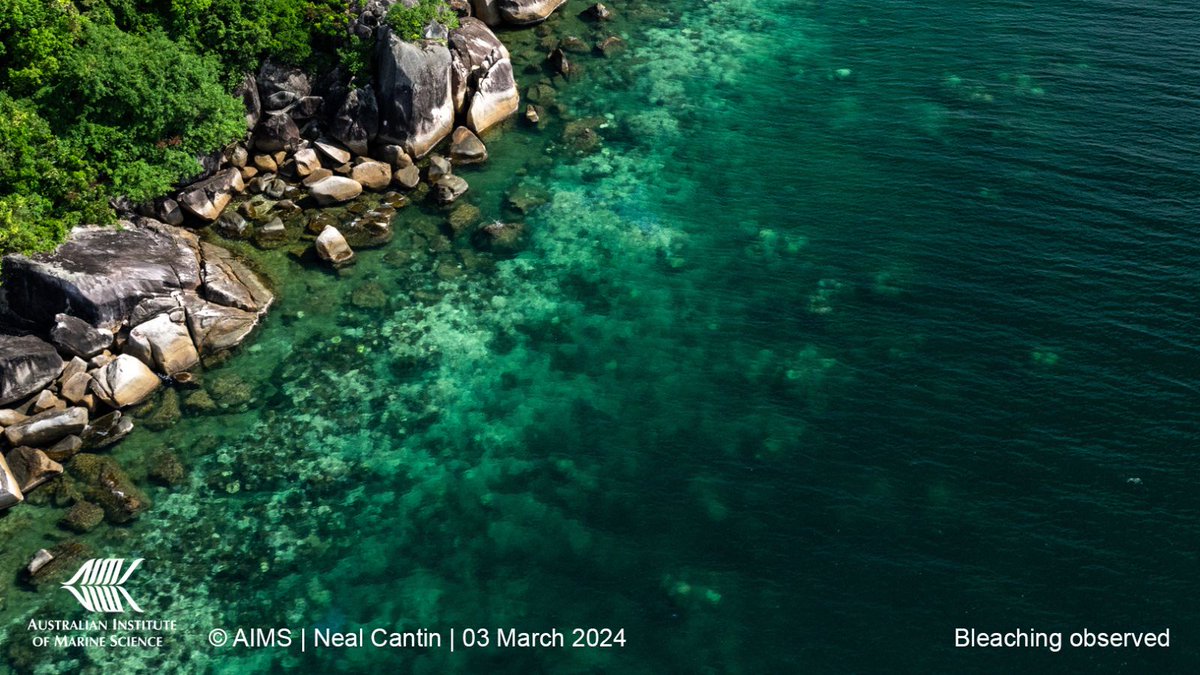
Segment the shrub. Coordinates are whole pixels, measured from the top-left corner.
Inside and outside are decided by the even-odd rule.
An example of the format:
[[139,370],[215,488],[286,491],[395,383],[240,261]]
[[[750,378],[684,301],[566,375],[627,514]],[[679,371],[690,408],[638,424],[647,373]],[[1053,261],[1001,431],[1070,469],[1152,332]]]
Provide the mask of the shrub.
[[417,5],[408,8],[402,3],[398,3],[392,6],[387,15],[386,22],[403,40],[414,41],[422,38],[425,27],[432,21],[440,22],[449,29],[454,29],[460,27],[457,15],[444,0],[419,0]]

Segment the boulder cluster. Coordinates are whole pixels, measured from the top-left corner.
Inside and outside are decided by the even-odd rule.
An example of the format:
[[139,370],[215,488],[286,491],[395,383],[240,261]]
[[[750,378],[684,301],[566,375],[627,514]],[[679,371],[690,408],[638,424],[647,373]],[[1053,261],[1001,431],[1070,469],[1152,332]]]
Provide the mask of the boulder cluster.
[[95,463],[100,493],[96,498],[117,522],[133,516],[145,501],[132,498],[114,462],[90,454],[114,444],[134,428],[128,409],[144,402],[167,381],[190,382],[204,357],[219,354],[243,342],[275,299],[260,277],[227,250],[200,240],[192,232],[140,217],[116,227],[78,227],[55,252],[31,256],[9,255],[3,260],[3,286],[6,304],[0,337],[0,470],[0,509],[17,505],[32,491],[63,473],[65,462],[85,469]]

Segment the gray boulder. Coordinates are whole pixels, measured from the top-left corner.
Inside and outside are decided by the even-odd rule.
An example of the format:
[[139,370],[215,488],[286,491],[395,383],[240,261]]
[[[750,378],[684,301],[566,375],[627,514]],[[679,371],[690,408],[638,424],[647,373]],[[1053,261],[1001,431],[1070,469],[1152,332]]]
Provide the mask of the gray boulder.
[[44,388],[56,379],[63,369],[63,360],[53,346],[34,336],[17,336],[0,335],[0,405],[6,405],[26,398]]
[[338,176],[329,176],[309,186],[313,198],[321,205],[329,205],[348,201],[358,196],[362,191],[362,185],[356,181],[349,178]]
[[330,128],[330,134],[353,153],[365,157],[369,151],[369,145],[376,137],[379,127],[379,108],[373,88],[367,87],[350,90],[338,111],[333,117]]
[[515,25],[527,25],[540,22],[544,20],[559,7],[564,4],[567,0],[495,0],[495,5],[501,18],[507,23]]
[[21,446],[9,451],[5,457],[6,461],[22,492],[26,494],[35,488],[63,473],[62,465],[48,457],[44,451],[31,447]]
[[267,99],[279,93],[284,92],[290,93],[297,99],[309,96],[312,91],[311,84],[307,75],[298,68],[290,68],[268,61],[263,64],[258,74],[257,80],[260,93],[263,98]]
[[247,130],[252,130],[257,124],[262,112],[262,107],[255,76],[251,74],[246,74],[242,81],[234,91],[233,95],[242,100],[245,108],[245,117]]
[[0,455],[0,509],[4,509],[9,508],[23,501],[24,497],[17,480],[4,458]]
[[405,42],[385,27],[378,41],[377,66],[379,89],[378,95],[381,121],[379,136],[383,141],[400,145],[413,157],[422,157],[451,132],[454,120],[454,109],[450,81],[451,59],[449,50],[443,45],[428,41],[416,44]]
[[466,127],[457,127],[452,136],[452,144],[450,150],[450,157],[456,164],[468,164],[484,162],[488,157],[487,149],[480,139]]
[[449,44],[452,60],[451,85],[456,111],[465,114],[467,124],[473,131],[481,132],[514,114],[519,108],[520,99],[509,53],[503,44],[483,21],[468,17],[461,20],[460,27],[450,33]]
[[79,434],[87,426],[88,414],[85,407],[72,407],[60,410],[49,410],[35,415],[15,425],[5,428],[4,434],[7,441],[14,447],[25,445],[36,446],[52,444],[68,435]]
[[184,298],[188,326],[195,346],[202,355],[211,354],[232,348],[241,343],[257,325],[259,321],[259,314],[232,307],[228,307],[207,301],[194,295],[189,295]]
[[61,313],[55,316],[55,323],[50,332],[51,341],[60,351],[69,356],[77,356],[86,359],[98,354],[112,345],[113,335],[110,331],[97,329],[81,319]]
[[[144,363],[133,355],[121,354],[95,374],[92,385],[97,396],[114,408],[121,408],[141,402],[157,389],[161,382],[157,375]],[[77,434],[84,428],[69,432]]]
[[136,224],[127,222],[120,228],[89,226],[76,228],[56,251],[29,256],[9,255],[3,259],[3,281],[10,307],[15,313],[39,324],[49,325],[59,313],[68,313],[94,326],[109,329],[119,326],[142,300],[151,297],[169,295],[174,291],[196,289],[201,283],[197,238],[190,232],[144,219]]
[[130,331],[125,353],[137,357],[146,365],[172,376],[191,369],[199,363],[199,354],[183,321],[184,317],[180,311],[179,321],[174,321],[170,313],[159,314],[152,319],[136,326]]
[[340,231],[332,225],[327,225],[317,237],[315,244],[317,254],[321,259],[329,262],[338,267],[348,264],[354,260],[355,254]]
[[299,129],[295,122],[287,112],[280,111],[264,112],[264,114],[255,133],[255,146],[260,150],[270,153],[295,150],[301,139]]
[[241,173],[235,168],[230,168],[215,175],[210,178],[187,187],[178,195],[178,201],[184,210],[205,222],[211,222],[217,219],[231,200],[234,194],[241,193],[245,188]]
[[273,302],[274,296],[261,279],[228,250],[202,241],[201,248],[203,258],[202,269],[203,286],[202,291],[203,298],[222,305],[260,314],[264,314]]
[[437,180],[433,186],[435,196],[439,204],[446,205],[451,203],[464,194],[468,189],[468,184],[462,177],[451,175],[447,175]]

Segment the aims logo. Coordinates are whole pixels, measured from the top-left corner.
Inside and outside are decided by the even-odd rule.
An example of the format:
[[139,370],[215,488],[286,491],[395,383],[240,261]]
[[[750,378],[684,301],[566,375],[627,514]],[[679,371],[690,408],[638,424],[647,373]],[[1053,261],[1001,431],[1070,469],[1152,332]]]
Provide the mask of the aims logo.
[[144,560],[143,558],[134,559],[129,566],[125,568],[125,559],[108,558],[106,559],[92,559],[85,562],[70,580],[62,584],[63,588],[69,591],[84,608],[92,612],[121,613],[126,612],[122,599],[135,612],[139,613],[143,612],[124,588],[124,584]]

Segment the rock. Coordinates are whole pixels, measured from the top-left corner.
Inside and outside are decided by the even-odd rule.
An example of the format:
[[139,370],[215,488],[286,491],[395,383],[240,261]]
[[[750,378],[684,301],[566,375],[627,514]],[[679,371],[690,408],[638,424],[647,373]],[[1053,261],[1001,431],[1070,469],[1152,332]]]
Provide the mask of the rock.
[[63,360],[51,345],[34,336],[19,336],[0,335],[0,405],[8,404],[25,398],[45,387],[56,379],[63,370]]
[[252,402],[254,397],[252,388],[236,373],[226,372],[210,379],[207,383],[210,395],[217,403],[218,407],[224,410],[237,410],[242,409]]
[[451,57],[447,47],[431,42],[416,44],[406,42],[386,28],[382,28],[377,44],[377,80],[379,84],[380,122],[379,136],[383,141],[400,145],[413,157],[422,157],[451,132],[454,119],[454,109],[450,81]]
[[392,172],[390,166],[381,162],[368,160],[355,165],[351,172],[351,179],[361,184],[363,188],[374,190],[381,190],[387,187],[391,182]]
[[270,153],[294,150],[301,140],[299,129],[289,114],[281,111],[265,112],[255,132],[255,147],[262,151]]
[[540,122],[540,114],[536,106],[532,104],[527,104],[524,116],[529,123],[536,125]]
[[241,193],[245,188],[241,173],[236,168],[230,168],[217,174],[206,180],[193,184],[180,193],[178,200],[183,209],[204,222],[216,221],[235,193]]
[[199,364],[199,354],[183,321],[182,312],[178,321],[173,320],[171,314],[161,314],[146,322],[139,324],[130,331],[125,353],[135,356],[148,366],[155,368],[169,376],[192,369]]
[[60,410],[50,410],[34,415],[19,423],[5,428],[4,435],[9,444],[15,447],[24,445],[39,446],[51,444],[68,435],[81,433],[87,425],[88,413],[84,407],[73,407]]
[[232,211],[227,211],[220,216],[214,225],[214,229],[224,237],[231,239],[245,239],[250,233],[250,227],[246,220],[239,213]]
[[35,488],[63,473],[62,465],[48,457],[44,451],[35,448],[22,446],[9,451],[4,457],[22,492],[26,495]]
[[280,217],[275,217],[257,230],[256,237],[256,241],[260,246],[280,242],[286,239],[287,233],[285,225]]
[[113,341],[112,332],[95,328],[86,322],[70,315],[61,313],[55,316],[55,324],[51,329],[50,335],[51,340],[60,351],[68,355],[85,358],[89,358],[110,347]]
[[501,18],[507,23],[515,25],[527,25],[540,22],[544,20],[559,7],[564,4],[567,0],[495,0],[495,5]]
[[73,505],[59,522],[60,527],[79,533],[84,533],[90,531],[104,521],[104,509],[88,501],[79,501]]
[[258,313],[221,305],[204,300],[196,296],[184,296],[184,303],[186,310],[188,326],[195,346],[202,356],[226,350],[239,345],[257,325],[260,317]]
[[454,208],[450,213],[448,217],[448,223],[451,229],[455,234],[459,234],[476,223],[481,219],[481,211],[477,206],[470,204],[463,204]]
[[121,411],[117,410],[100,417],[92,421],[80,436],[81,447],[88,449],[100,449],[108,447],[125,437],[133,428],[133,422],[129,417],[124,415]]
[[271,111],[279,111],[285,109],[291,104],[298,100],[298,96],[293,92],[285,91],[279,91],[264,100],[263,105],[264,110]]
[[547,59],[550,69],[555,73],[570,78],[574,72],[574,66],[568,59],[565,52],[560,48],[552,51]]
[[29,257],[10,255],[3,262],[4,283],[11,309],[38,323],[49,323],[61,312],[68,312],[88,323],[106,329],[117,327],[127,320],[136,306],[147,298],[165,296],[181,290],[191,290],[200,286],[200,266],[197,237],[188,231],[145,220],[137,224],[127,223],[121,228],[84,227],[73,230],[67,241],[54,252]]
[[434,183],[434,193],[438,203],[443,205],[450,204],[467,191],[469,187],[468,183],[461,177],[452,175],[448,175],[441,178]]
[[92,387],[97,396],[114,408],[122,408],[141,402],[157,389],[161,382],[157,375],[142,361],[130,354],[121,354],[94,375]]
[[201,389],[191,393],[184,399],[183,403],[184,407],[190,410],[201,412],[210,412],[216,409],[216,404],[207,391]]
[[358,308],[367,309],[379,309],[386,306],[388,299],[387,294],[382,285],[376,282],[368,282],[355,288],[351,295],[351,304]]
[[524,225],[519,223],[503,223],[498,221],[480,228],[472,237],[472,242],[478,249],[501,253],[513,253],[519,250],[525,231]]
[[253,164],[259,171],[272,173],[278,170],[278,167],[274,158],[268,154],[255,154],[252,160]]
[[302,181],[303,185],[309,187],[329,177],[333,176],[333,172],[331,170],[324,168],[320,168],[314,170],[311,174]]
[[288,186],[282,179],[275,178],[267,182],[262,192],[267,196],[273,199],[280,199],[286,193]]
[[296,120],[306,120],[319,116],[324,106],[324,98],[319,96],[305,96],[298,99],[290,106],[285,110]]
[[155,217],[160,221],[169,225],[178,226],[183,224],[184,220],[184,214],[178,203],[173,199],[166,197],[156,200],[155,213]]
[[520,98],[509,53],[504,45],[487,26],[484,22],[473,18],[465,18],[460,21],[460,27],[450,33],[449,44],[451,55],[451,78],[452,96],[456,111],[465,112],[467,126],[479,134],[518,111]]
[[57,462],[61,462],[65,461],[79,452],[82,448],[83,443],[80,436],[71,434],[65,437],[50,447],[45,450],[46,456]]
[[354,154],[364,156],[368,154],[370,143],[375,139],[379,129],[379,106],[372,88],[368,86],[350,91],[331,122],[330,133]]
[[181,419],[180,401],[178,392],[174,389],[168,388],[163,391],[163,395],[152,408],[150,413],[142,417],[143,425],[152,430],[161,431],[175,425]]
[[246,126],[247,130],[251,130],[256,126],[262,111],[261,101],[255,76],[251,74],[247,74],[233,92],[233,96],[242,100],[244,105]]
[[354,260],[354,253],[339,230],[332,226],[326,226],[317,237],[315,244],[317,254],[321,259],[332,263],[336,268],[348,264]]
[[109,521],[120,524],[132,520],[149,506],[149,500],[115,461],[110,458],[86,453],[75,456],[68,467],[69,472],[82,483],[85,497],[101,507]]
[[362,185],[353,179],[337,176],[329,176],[309,186],[313,198],[321,205],[329,205],[348,201],[358,196],[362,191]]
[[452,143],[450,151],[450,157],[455,163],[464,164],[480,163],[486,161],[488,155],[486,147],[480,139],[466,127],[457,127],[452,136]]
[[597,45],[596,49],[605,57],[610,57],[625,48],[625,42],[620,37],[614,36],[609,36],[600,41]]
[[407,189],[414,189],[420,182],[420,171],[416,165],[411,165],[396,170],[393,176],[394,181],[399,185]]
[[348,163],[352,157],[351,153],[347,150],[329,141],[321,140],[313,142],[313,146],[323,155],[328,158],[332,165],[336,166]]
[[91,381],[91,375],[86,372],[80,372],[73,375],[62,383],[60,393],[65,400],[73,404],[77,405],[81,403],[88,392],[88,388]]
[[294,156],[295,162],[295,174],[300,177],[305,177],[310,175],[315,171],[321,168],[320,160],[315,149],[311,148],[305,148],[298,151]]
[[574,36],[566,36],[556,46],[565,52],[586,53],[590,51],[588,45],[581,38]]
[[43,548],[38,550],[26,567],[27,572],[31,577],[35,575],[54,560],[54,556],[47,550]]
[[48,390],[43,390],[37,397],[30,409],[31,413],[35,414],[54,409],[65,409],[65,404],[53,393]]
[[413,160],[399,145],[382,145],[377,151],[377,158],[389,164],[393,170],[398,170],[413,165]]
[[151,467],[148,473],[150,480],[167,487],[177,485],[182,482],[185,476],[185,470],[177,455],[169,451],[160,451],[151,459]]
[[600,21],[609,20],[612,16],[612,12],[603,3],[597,3],[586,9],[584,14],[590,18]]
[[288,92],[296,99],[311,95],[311,84],[306,74],[298,68],[290,68],[268,61],[263,63],[258,74],[257,80],[260,93],[263,98],[267,99],[281,92]]
[[237,144],[229,151],[228,160],[230,165],[237,168],[244,168],[249,163],[249,154],[246,148],[242,144]]
[[21,490],[18,482],[4,458],[0,455],[0,509],[6,509],[24,501],[24,495]]
[[[202,257],[203,298],[219,304],[261,314],[265,313],[274,300],[274,296],[258,275],[253,272],[229,251],[202,241],[201,245]],[[282,229],[282,221],[278,223]]]
[[28,415],[12,409],[0,409],[0,427],[7,427],[25,420],[28,419]]
[[496,6],[498,0],[471,0],[475,16],[484,22],[489,26],[496,26],[502,24],[502,19]]
[[444,177],[452,174],[452,166],[447,159],[440,155],[436,154],[430,157],[427,173],[430,183],[434,183]]

